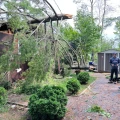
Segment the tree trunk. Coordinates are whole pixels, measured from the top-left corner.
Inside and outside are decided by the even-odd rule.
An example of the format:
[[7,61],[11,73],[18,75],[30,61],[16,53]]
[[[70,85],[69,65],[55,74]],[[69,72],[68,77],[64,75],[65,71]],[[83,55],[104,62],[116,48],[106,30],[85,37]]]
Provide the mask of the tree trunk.
[[[104,5],[102,18],[102,19],[101,32],[101,46],[102,44],[102,35],[104,27],[104,22],[106,10],[106,0],[104,0]],[[102,50],[102,47],[101,48]]]
[[90,0],[91,8],[91,16],[93,19],[93,9],[94,5],[93,4],[94,0]]
[[60,75],[60,60],[58,56],[58,72]]

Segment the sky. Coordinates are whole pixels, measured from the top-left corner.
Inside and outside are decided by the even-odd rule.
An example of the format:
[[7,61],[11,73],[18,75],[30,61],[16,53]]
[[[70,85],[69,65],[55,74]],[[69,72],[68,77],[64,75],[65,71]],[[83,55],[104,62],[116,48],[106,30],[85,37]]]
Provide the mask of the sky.
[[[48,0],[52,5],[58,14],[62,12],[63,14],[72,14],[74,17],[76,14],[77,10],[77,6],[74,2],[73,4],[73,0],[55,0],[59,7],[61,11],[61,12],[60,12],[55,3],[54,0]],[[112,7],[116,9],[112,12],[108,13],[108,16],[111,17],[115,17],[120,16],[120,0],[108,0],[108,4],[112,6]],[[113,38],[115,37],[114,34],[114,28],[115,24],[113,24],[113,25],[107,28],[104,32],[104,34],[107,35],[105,36],[109,38]],[[74,26],[73,18],[72,20],[68,20],[69,23],[73,26]],[[89,0],[85,0],[87,1]]]
[[[77,10],[77,6],[74,2],[73,4],[73,0],[55,0],[59,7],[61,9],[59,10],[54,1],[54,0],[48,0],[52,5],[58,14],[61,14],[62,11],[63,14],[70,14],[74,16],[76,15]],[[73,27],[73,19],[71,20],[67,20]],[[59,11],[61,10],[61,12]]]

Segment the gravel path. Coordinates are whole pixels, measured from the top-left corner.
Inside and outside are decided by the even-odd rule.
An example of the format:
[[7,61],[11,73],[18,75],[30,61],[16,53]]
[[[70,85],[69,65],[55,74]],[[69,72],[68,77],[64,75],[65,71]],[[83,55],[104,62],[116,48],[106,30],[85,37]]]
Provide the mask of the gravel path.
[[[108,79],[106,79],[104,74],[99,73],[94,73],[93,75],[98,78],[97,79],[90,87],[90,89],[87,89],[87,91],[81,95],[76,96],[70,96],[69,95],[68,100],[69,98],[67,106],[68,111],[67,111],[66,115],[63,120],[120,120],[120,90],[118,88],[120,85],[120,83],[116,84],[108,84]],[[87,111],[90,106],[94,106],[92,105],[97,105],[99,106],[107,112],[108,112],[112,115],[110,116],[112,117],[108,118],[105,116],[101,116],[100,114],[96,113],[88,113]]]

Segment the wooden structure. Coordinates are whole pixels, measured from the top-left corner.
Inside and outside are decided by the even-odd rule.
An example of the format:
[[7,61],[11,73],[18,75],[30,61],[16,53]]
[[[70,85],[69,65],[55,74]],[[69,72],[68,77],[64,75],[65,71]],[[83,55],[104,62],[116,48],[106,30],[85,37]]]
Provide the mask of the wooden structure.
[[57,14],[57,16],[55,15],[50,17],[42,18],[44,19],[34,20],[28,21],[29,24],[39,23],[43,21],[43,23],[44,23],[52,21],[56,21],[68,19],[72,19],[72,15],[68,14]]
[[[18,43],[19,41],[18,39],[14,39],[14,34],[17,30],[18,33],[22,28],[19,30],[18,29],[14,31],[12,31],[12,27],[10,30],[9,25],[8,21],[7,23],[8,17],[6,16],[10,13],[3,8],[0,8],[0,55],[4,54],[2,53],[5,53],[3,52],[8,50],[8,48],[7,44],[10,43],[10,46],[13,42],[15,43],[14,46],[14,54],[18,54],[18,48],[19,50],[18,45],[19,47]],[[49,15],[46,11],[47,16],[43,18],[37,18],[30,14],[29,12],[25,14],[26,13],[22,12],[20,8],[16,6],[14,6],[17,10],[16,14],[18,14],[22,16],[26,17],[28,25],[31,26],[31,24],[35,24],[34,27],[33,29],[32,27],[32,31],[33,31],[38,27],[37,25],[41,23],[43,23],[45,28],[45,34],[46,32],[46,23],[49,22],[50,22],[51,27],[52,31],[52,32],[54,35],[53,30],[52,22],[55,21],[57,22],[57,26],[59,21],[59,20],[72,19],[72,15],[68,14],[57,14],[56,12],[50,3],[46,0],[43,1],[47,4],[47,6],[52,10],[54,14],[53,15]],[[12,78],[14,82],[15,81],[20,78],[20,73],[21,75],[20,71],[18,74],[17,69],[15,70],[11,72],[10,71],[8,76],[11,76],[11,80]],[[20,66],[23,72],[24,71],[28,68],[27,63],[26,62],[25,64],[21,64]],[[26,31],[26,35],[27,33],[29,31]],[[3,43],[7,43],[6,45]]]
[[120,51],[114,50],[115,49],[111,49],[101,52],[98,53],[98,64],[97,68],[98,72],[110,72],[111,71],[111,67],[109,62],[111,57],[113,56],[113,53],[116,53],[118,58],[120,57]]
[[6,24],[2,24],[4,25],[1,25],[0,30],[0,56],[6,51],[8,50],[10,45],[11,45],[13,41],[13,37],[14,37],[10,29],[6,27],[8,26]]

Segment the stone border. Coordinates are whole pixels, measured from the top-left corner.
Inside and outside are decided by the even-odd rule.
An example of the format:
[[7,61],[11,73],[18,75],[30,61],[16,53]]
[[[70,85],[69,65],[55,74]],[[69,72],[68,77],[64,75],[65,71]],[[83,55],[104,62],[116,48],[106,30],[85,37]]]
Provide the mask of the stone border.
[[25,108],[28,108],[28,105],[25,105],[13,102],[8,101],[7,104],[13,105],[17,105]]
[[88,88],[89,90],[89,87],[95,83],[97,79],[93,82],[88,86],[86,86],[88,87],[84,89],[86,90],[84,90],[78,95],[80,96],[86,92],[87,90]]

